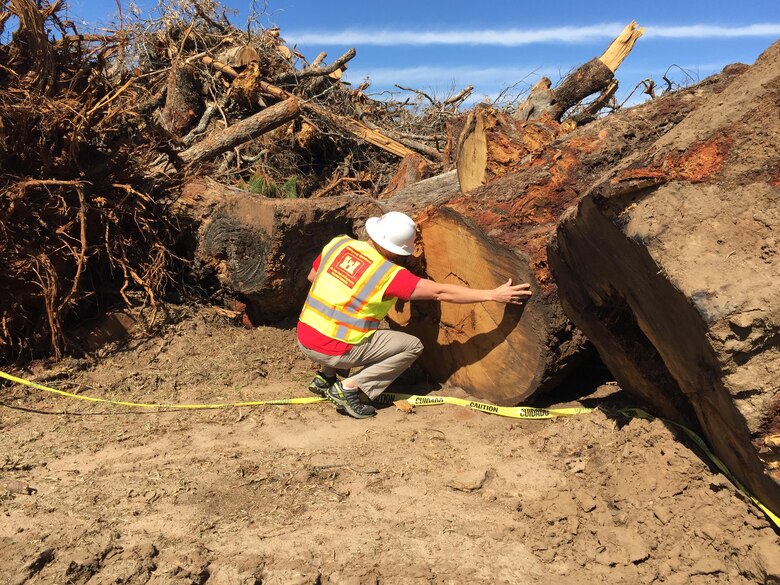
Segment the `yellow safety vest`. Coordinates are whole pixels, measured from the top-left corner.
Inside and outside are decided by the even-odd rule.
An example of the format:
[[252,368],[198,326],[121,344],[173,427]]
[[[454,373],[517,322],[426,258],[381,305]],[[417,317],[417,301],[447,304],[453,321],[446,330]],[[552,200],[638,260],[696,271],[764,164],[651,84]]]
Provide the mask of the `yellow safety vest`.
[[320,264],[300,316],[300,321],[314,328],[325,336],[351,344],[357,344],[374,333],[394,303],[395,299],[383,300],[385,292],[394,277],[402,269],[386,259],[366,242],[356,240],[346,236],[338,236],[329,242],[323,250]]

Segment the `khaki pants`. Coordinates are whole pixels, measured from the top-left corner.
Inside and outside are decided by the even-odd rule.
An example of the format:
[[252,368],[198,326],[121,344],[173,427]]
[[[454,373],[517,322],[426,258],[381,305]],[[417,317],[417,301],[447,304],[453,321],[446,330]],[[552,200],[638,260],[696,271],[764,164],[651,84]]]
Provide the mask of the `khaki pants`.
[[299,342],[299,346],[305,355],[322,366],[322,373],[329,376],[357,367],[364,367],[360,372],[350,377],[369,398],[374,399],[378,396],[405,370],[416,360],[423,350],[423,346],[419,339],[406,333],[389,330],[379,330],[362,342],[352,347],[346,354],[335,356],[320,353],[307,348]]

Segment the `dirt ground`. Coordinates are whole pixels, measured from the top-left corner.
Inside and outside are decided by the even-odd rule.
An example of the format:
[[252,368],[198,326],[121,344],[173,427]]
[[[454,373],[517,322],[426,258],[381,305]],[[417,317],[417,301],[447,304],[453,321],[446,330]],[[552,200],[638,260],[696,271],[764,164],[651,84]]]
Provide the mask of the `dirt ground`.
[[[6,384],[0,390],[0,583],[207,583],[211,584],[442,583],[613,583],[638,584],[780,583],[780,539],[763,515],[661,421],[626,420],[600,411],[572,418],[523,422],[451,406],[420,407],[412,414],[385,406],[374,419],[357,421],[338,414],[330,404],[162,412],[88,403]],[[90,359],[38,365],[17,374],[84,395],[148,402],[215,402],[303,396],[314,367],[297,352],[293,329],[259,328],[248,331],[205,308],[190,310],[156,336],[136,338],[116,351],[100,351]],[[602,406],[608,412],[633,402],[611,383],[564,405]],[[444,387],[432,393],[465,396],[458,389]],[[398,390],[421,392],[431,389],[419,383]],[[571,381],[567,390],[577,396],[578,380]]]

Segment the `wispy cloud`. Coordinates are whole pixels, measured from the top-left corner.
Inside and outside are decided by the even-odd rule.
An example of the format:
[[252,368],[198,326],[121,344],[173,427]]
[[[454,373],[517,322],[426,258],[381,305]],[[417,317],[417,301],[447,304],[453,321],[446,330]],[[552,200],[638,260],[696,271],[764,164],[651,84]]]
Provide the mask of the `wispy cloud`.
[[780,23],[765,23],[730,27],[725,26],[705,25],[659,26],[648,26],[645,36],[649,38],[705,38],[710,39],[725,38],[770,37],[780,36]]
[[[543,43],[561,43],[570,44],[583,43],[616,37],[623,29],[624,23],[603,23],[598,25],[557,27],[533,29],[490,29],[468,30],[464,29],[435,31],[429,30],[347,29],[339,31],[285,31],[285,36],[289,41],[302,45],[355,45],[359,46],[426,45],[471,45],[516,46]],[[760,23],[742,26],[723,26],[698,24],[674,26],[662,26],[646,25],[645,38],[706,39],[780,36],[780,23]]]
[[473,84],[517,82],[523,80],[534,84],[543,74],[555,78],[561,73],[552,67],[525,68],[521,67],[472,67],[418,66],[417,67],[395,68],[379,67],[367,69],[350,68],[347,72],[348,79],[355,82],[368,77],[374,85],[385,86],[401,83],[405,85],[425,84],[427,86],[440,86],[449,83],[464,83]]
[[[366,79],[370,80],[372,89],[383,90],[393,88],[394,84],[399,84],[425,90],[429,89],[435,93],[447,92],[460,89],[466,85],[475,85],[478,92],[487,92],[498,91],[502,88],[514,86],[520,91],[534,84],[543,76],[549,77],[555,84],[575,67],[577,63],[546,65],[536,67],[524,66],[489,67],[424,65],[412,67],[389,67],[351,68],[347,70],[345,80],[356,84]],[[728,62],[724,61],[698,64],[685,64],[673,65],[669,63],[649,65],[643,67],[631,66],[621,68],[620,72],[622,76],[641,78],[650,76],[658,79],[666,72],[672,80],[682,76],[691,76],[687,81],[698,81],[699,78],[721,70]],[[483,94],[479,94],[479,99],[483,99]]]

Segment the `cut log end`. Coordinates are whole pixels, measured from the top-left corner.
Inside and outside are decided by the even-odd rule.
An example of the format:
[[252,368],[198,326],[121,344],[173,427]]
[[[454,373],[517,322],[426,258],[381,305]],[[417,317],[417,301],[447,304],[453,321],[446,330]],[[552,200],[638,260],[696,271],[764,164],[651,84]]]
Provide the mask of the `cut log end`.
[[[410,304],[403,304],[389,316],[395,326],[421,338],[425,347],[421,362],[432,377],[461,387],[474,396],[503,405],[517,404],[538,390],[547,367],[542,347],[545,342],[546,323],[534,298],[526,307],[489,302],[473,305],[416,301]],[[533,278],[526,262],[492,242],[458,213],[447,208],[429,211],[418,219],[422,244],[420,259],[428,276],[435,281],[485,289],[495,288],[511,277],[514,282],[532,282]]]
[[359,235],[366,218],[382,213],[373,200],[354,196],[331,197],[317,200],[287,199],[272,199],[205,180],[197,179],[188,183],[173,212],[185,223],[191,226],[197,275],[208,284],[214,279],[222,286],[245,299],[254,322],[272,321],[298,313],[309,287],[306,278],[313,260],[329,240],[339,234]]
[[560,125],[548,117],[538,120],[524,122],[484,104],[480,104],[469,115],[459,137],[459,143],[456,161],[457,173],[462,193],[468,193],[496,178],[511,172],[524,163],[528,155],[543,148],[553,141],[561,132]]

